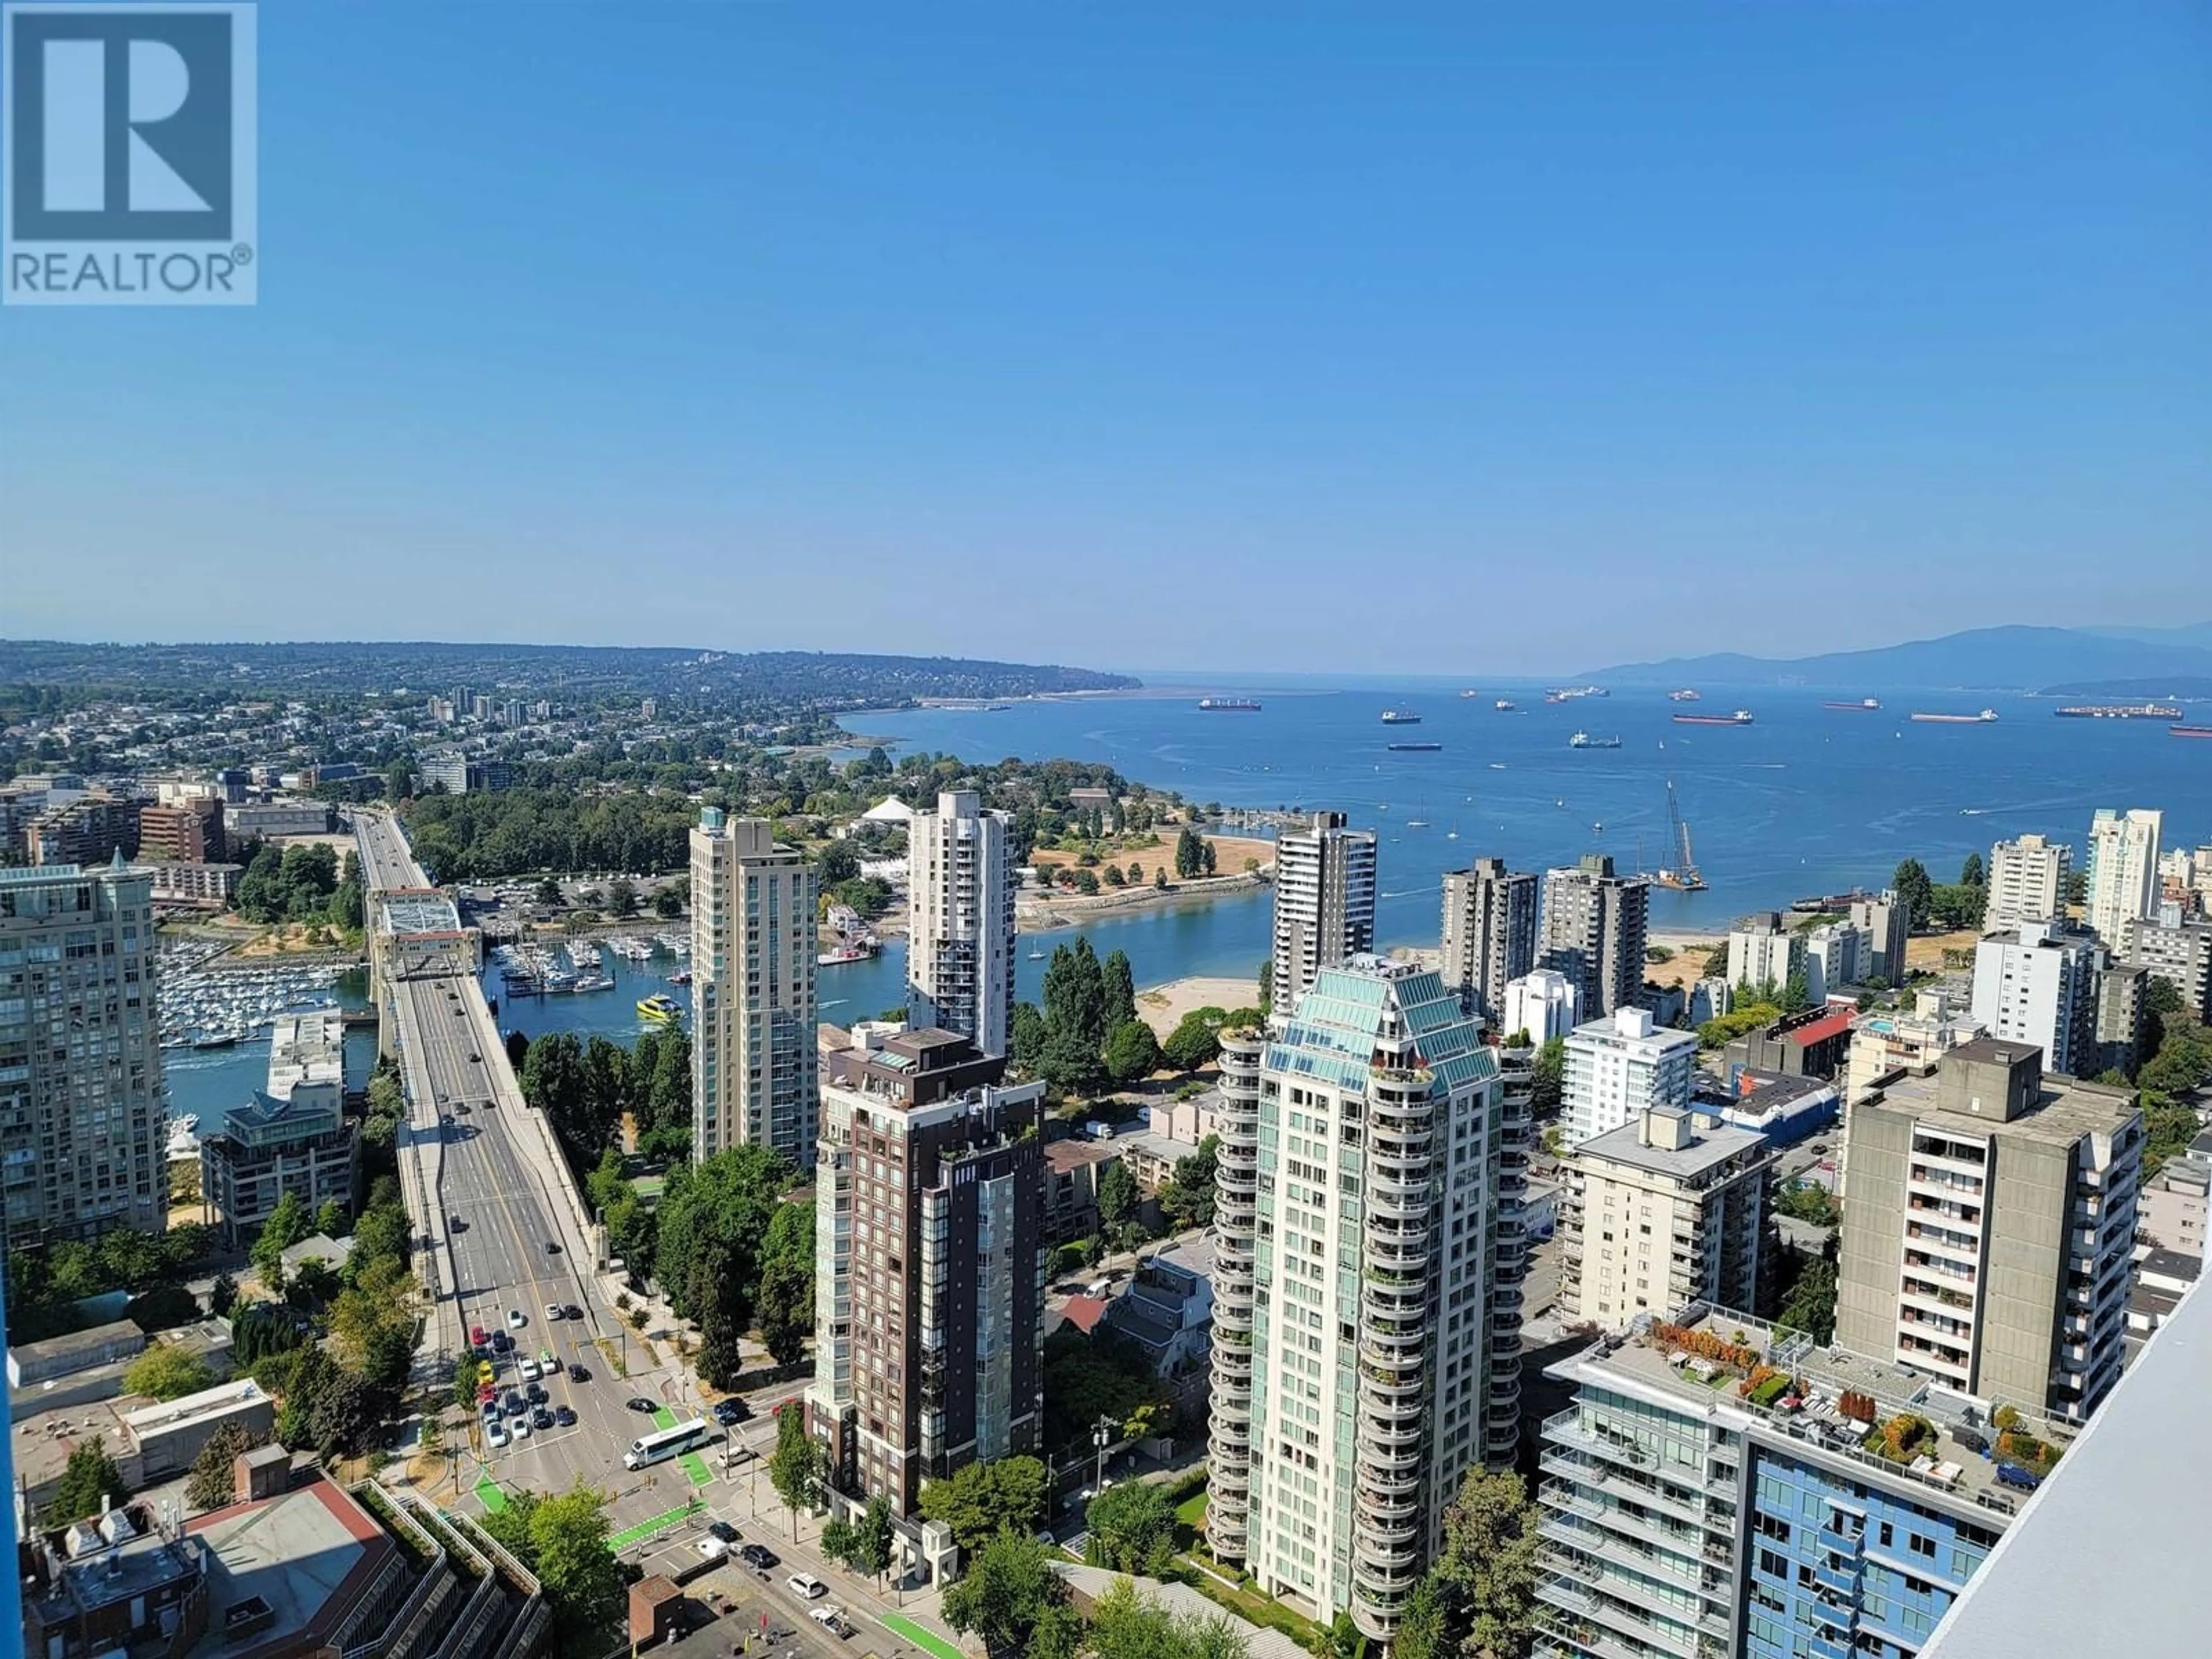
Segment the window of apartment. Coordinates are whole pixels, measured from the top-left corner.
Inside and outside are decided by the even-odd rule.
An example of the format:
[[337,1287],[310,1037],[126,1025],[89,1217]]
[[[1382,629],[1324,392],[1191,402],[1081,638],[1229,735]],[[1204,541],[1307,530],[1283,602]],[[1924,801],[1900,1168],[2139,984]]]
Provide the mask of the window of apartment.
[[1907,1547],[1911,1553],[1932,1561],[1936,1559],[1936,1547],[1935,1540],[1917,1533],[1908,1533],[1907,1537]]

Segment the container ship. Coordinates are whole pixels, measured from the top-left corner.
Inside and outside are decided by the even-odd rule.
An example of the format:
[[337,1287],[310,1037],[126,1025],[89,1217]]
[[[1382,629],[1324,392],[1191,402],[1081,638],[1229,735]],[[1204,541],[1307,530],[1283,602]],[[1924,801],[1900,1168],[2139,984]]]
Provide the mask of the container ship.
[[1748,710],[1738,709],[1727,715],[1716,714],[1676,714],[1672,717],[1674,723],[1705,726],[1741,726],[1754,724],[1754,715]]
[[1387,750],[1395,752],[1440,752],[1443,747],[1442,742],[1428,741],[1401,741],[1387,744]]
[[1622,745],[1622,740],[1618,735],[1594,735],[1583,731],[1577,731],[1569,738],[1569,747],[1576,749],[1620,749]]
[[1419,725],[1423,718],[1417,713],[1395,709],[1386,709],[1381,715],[1381,722],[1386,726]]
[[1985,708],[1972,714],[1915,711],[1910,714],[1910,720],[1924,723],[1966,724],[1996,723],[1999,717],[1994,709]]
[[1683,688],[1670,691],[1668,695],[1670,701],[1676,702],[1694,702],[1701,700],[1701,694],[1694,688]]
[[1845,712],[1879,712],[1882,707],[1878,698],[1870,696],[1855,701],[1826,701],[1820,705],[1825,709]]
[[2147,702],[2140,704],[2081,705],[2063,707],[2053,711],[2057,717],[2067,718],[2120,720],[2162,720],[2179,722],[2183,712],[2180,707]]
[[1245,698],[1209,696],[1200,699],[1196,706],[1200,710],[1208,712],[1260,712],[1263,705],[1259,700]]
[[2182,724],[2169,725],[2169,735],[2179,738],[2204,739],[2212,738],[2212,726]]

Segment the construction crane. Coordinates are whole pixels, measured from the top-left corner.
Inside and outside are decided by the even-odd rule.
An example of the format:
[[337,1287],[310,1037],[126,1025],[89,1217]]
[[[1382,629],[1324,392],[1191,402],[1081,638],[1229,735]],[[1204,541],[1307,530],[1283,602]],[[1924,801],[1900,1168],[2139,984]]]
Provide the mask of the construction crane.
[[1660,886],[1684,891],[1705,890],[1707,885],[1698,871],[1692,854],[1689,828],[1680,810],[1675,790],[1671,780],[1666,784],[1670,850],[1677,860],[1674,867],[1659,869],[1654,878]]

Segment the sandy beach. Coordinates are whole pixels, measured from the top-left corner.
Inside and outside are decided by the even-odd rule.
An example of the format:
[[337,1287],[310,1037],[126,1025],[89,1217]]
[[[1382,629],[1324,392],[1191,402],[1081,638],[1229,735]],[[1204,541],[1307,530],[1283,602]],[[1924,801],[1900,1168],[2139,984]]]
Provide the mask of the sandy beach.
[[1136,1000],[1138,1015],[1164,1040],[1185,1015],[1196,1009],[1210,1006],[1229,1010],[1255,1006],[1259,1000],[1258,979],[1194,975],[1139,991]]

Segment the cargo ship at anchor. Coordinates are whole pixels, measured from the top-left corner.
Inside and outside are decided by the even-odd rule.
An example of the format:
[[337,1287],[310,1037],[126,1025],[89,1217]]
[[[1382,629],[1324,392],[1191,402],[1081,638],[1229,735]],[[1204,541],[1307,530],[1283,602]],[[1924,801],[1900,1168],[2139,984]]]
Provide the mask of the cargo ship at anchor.
[[1913,711],[1909,717],[1911,721],[1924,723],[1965,724],[1996,723],[1999,717],[1994,709],[1985,708],[1973,714],[1934,712]]
[[1435,752],[1443,750],[1443,745],[1441,742],[1431,741],[1400,741],[1388,744],[1386,747],[1391,752]]
[[1200,710],[1208,712],[1260,712],[1263,705],[1259,700],[1235,697],[1207,696],[1199,700],[1197,707]]
[[1381,723],[1389,726],[1407,726],[1421,724],[1422,717],[1419,713],[1392,708],[1384,710],[1380,718]]
[[2182,724],[2174,724],[2168,726],[2168,735],[2178,738],[2203,739],[2212,739],[2212,726]]
[[1672,716],[1674,723],[1700,726],[1744,726],[1754,724],[1754,715],[1747,709],[1738,709],[1729,714],[1676,714]]
[[2141,704],[2081,705],[2063,707],[2054,710],[2055,716],[2063,718],[2124,720],[2162,720],[2179,722],[2184,711],[2178,706],[2146,702]]
[[1826,701],[1820,705],[1824,709],[1847,712],[1879,712],[1882,706],[1877,698],[1870,696],[1856,701]]

